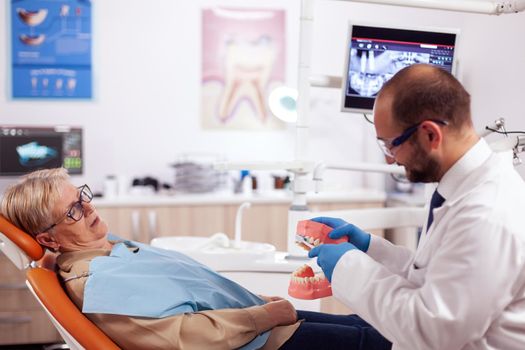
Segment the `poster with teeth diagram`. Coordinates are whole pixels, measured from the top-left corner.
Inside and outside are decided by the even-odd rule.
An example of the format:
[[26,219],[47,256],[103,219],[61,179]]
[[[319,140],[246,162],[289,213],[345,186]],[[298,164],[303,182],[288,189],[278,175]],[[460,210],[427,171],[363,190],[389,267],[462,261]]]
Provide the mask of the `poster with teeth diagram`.
[[91,0],[10,0],[12,79],[11,89],[13,98],[62,99],[90,99],[92,95],[92,63]]
[[201,119],[203,129],[217,129],[267,130],[284,128],[284,123],[272,116],[268,106],[268,96],[272,90],[284,84],[286,64],[285,39],[285,10],[277,9],[250,9],[215,7],[202,10],[202,70],[201,93]]

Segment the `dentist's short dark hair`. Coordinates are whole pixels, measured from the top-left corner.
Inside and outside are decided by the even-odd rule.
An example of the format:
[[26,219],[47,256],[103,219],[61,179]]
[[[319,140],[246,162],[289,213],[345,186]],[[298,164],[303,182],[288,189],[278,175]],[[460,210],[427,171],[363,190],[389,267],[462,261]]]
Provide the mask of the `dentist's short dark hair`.
[[400,123],[402,127],[408,127],[426,119],[437,119],[447,121],[452,129],[459,130],[467,126],[472,127],[470,104],[470,95],[456,78],[446,70],[427,64],[415,64],[401,70],[385,83],[378,95],[378,99],[384,95],[392,96],[392,103],[391,110],[393,119]]

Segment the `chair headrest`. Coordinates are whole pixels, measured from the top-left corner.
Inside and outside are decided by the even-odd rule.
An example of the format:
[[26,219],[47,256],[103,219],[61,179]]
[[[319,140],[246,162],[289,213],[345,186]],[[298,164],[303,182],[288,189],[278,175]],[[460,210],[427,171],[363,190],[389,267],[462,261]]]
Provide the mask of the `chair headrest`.
[[0,248],[15,265],[20,269],[25,269],[33,261],[41,260],[45,252],[44,248],[29,234],[21,230],[8,221],[4,216],[0,215]]

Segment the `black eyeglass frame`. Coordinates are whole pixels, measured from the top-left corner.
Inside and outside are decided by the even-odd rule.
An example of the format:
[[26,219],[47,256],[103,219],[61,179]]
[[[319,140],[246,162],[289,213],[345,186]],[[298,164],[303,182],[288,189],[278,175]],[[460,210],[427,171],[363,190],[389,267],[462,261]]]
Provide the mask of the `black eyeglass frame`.
[[393,158],[394,156],[392,149],[399,146],[408,140],[418,129],[421,124],[426,121],[431,121],[445,126],[449,124],[447,121],[436,119],[425,119],[409,127],[402,132],[402,134],[396,137],[388,139],[377,139],[379,146],[385,155]]
[[[84,215],[84,207],[81,203],[90,203],[93,198],[93,194],[88,185],[86,184],[78,187],[79,191],[79,200],[72,204],[64,215],[60,220],[40,232],[46,232],[50,230],[68,218],[76,222],[80,221]],[[74,211],[81,214],[74,215]]]

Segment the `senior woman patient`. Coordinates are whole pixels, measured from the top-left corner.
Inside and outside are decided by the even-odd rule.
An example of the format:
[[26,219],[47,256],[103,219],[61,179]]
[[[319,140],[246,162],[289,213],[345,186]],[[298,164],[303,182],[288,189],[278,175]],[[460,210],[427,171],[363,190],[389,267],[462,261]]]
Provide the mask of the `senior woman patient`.
[[[277,297],[259,297],[183,254],[109,236],[108,227],[91,203],[92,193],[87,185],[77,187],[72,184],[64,168],[37,171],[23,177],[4,192],[0,208],[2,214],[16,226],[33,235],[41,245],[58,253],[57,264],[68,294],[80,310],[123,349],[321,349],[390,349],[391,343],[356,315],[340,316],[295,310],[290,301]],[[375,344],[374,348],[366,345],[371,339]]]

